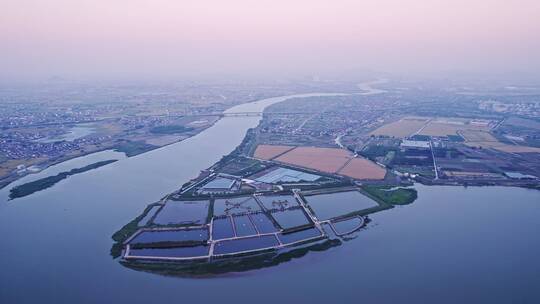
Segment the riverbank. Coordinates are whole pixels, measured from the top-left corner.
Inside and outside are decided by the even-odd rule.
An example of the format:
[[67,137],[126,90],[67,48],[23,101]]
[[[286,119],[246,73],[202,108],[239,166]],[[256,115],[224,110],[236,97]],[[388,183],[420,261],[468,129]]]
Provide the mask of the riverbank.
[[[83,294],[87,303],[154,303],[179,298],[189,302],[236,301],[238,295],[229,291],[241,289],[245,298],[256,298],[261,304],[280,302],[285,292],[291,298],[301,298],[309,303],[352,302],[359,300],[358,285],[363,287],[361,297],[365,301],[394,303],[405,298],[412,302],[428,302],[451,303],[471,301],[497,303],[511,303],[517,294],[522,301],[534,303],[540,296],[538,283],[540,244],[530,233],[538,230],[540,192],[517,188],[491,187],[448,187],[415,185],[419,196],[415,203],[370,215],[371,222],[366,229],[342,246],[310,249],[281,263],[274,259],[263,268],[240,273],[235,272],[202,277],[169,277],[176,272],[152,274],[145,268],[126,269],[108,255],[112,245],[111,234],[140,214],[148,204],[173,191],[236,148],[245,136],[246,130],[257,125],[260,117],[223,118],[213,127],[187,140],[72,177],[47,190],[22,198],[18,204],[9,204],[4,200],[0,205],[0,230],[5,232],[0,262],[0,301],[8,303],[60,302],[69,303],[78,302]],[[320,277],[313,273],[325,273],[325,288],[312,288],[320,285]],[[520,225],[502,225],[514,218]],[[281,291],[268,293],[268,286]],[[239,262],[237,270],[245,270]],[[425,287],[418,293],[418,285]]]
[[61,172],[56,175],[40,179],[20,185],[13,187],[10,191],[9,198],[14,199],[24,197],[30,195],[34,193],[51,187],[70,176],[86,172],[112,163],[119,160],[113,159],[94,163],[80,168],[71,169],[70,171]]
[[140,141],[134,141],[122,139],[119,139],[115,145],[103,147],[93,150],[80,152],[77,154],[73,154],[67,155],[53,159],[49,159],[45,161],[33,164],[33,166],[39,167],[41,169],[36,172],[28,171],[23,174],[16,172],[15,171],[6,177],[0,179],[0,190],[8,186],[14,182],[24,177],[41,172],[52,166],[58,165],[70,160],[74,159],[109,150],[117,151],[123,153],[128,157],[132,157],[171,145],[175,144],[197,135],[216,124],[221,119],[217,119],[207,126],[203,128],[197,129],[197,133],[193,133],[193,129],[190,130],[191,134],[176,141],[161,145],[156,145],[150,144]]

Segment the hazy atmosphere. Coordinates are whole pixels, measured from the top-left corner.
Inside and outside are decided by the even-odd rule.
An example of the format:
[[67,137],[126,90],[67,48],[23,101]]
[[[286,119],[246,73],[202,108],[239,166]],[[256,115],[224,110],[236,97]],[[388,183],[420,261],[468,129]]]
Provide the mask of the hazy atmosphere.
[[224,75],[283,77],[330,73],[337,74],[356,69],[381,71],[409,75],[472,72],[482,75],[504,75],[513,74],[537,76],[540,68],[540,2],[533,0],[423,0],[401,1],[397,0],[339,1],[333,0],[259,1],[239,0],[221,1],[157,0],[79,1],[3,0],[0,12],[0,36],[2,43],[0,50],[1,80],[39,80],[54,76],[81,79],[158,79]]
[[130,303],[235,303],[404,303],[540,304],[540,101],[540,0],[217,0],[0,0],[0,229],[2,236],[0,255],[0,303]]

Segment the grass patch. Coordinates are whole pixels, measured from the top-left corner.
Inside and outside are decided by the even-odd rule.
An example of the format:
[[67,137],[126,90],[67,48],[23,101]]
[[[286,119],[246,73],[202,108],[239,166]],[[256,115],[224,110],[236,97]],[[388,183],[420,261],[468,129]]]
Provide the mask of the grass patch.
[[111,257],[115,258],[119,257],[121,254],[123,243],[126,240],[132,235],[139,229],[139,223],[148,213],[155,206],[161,204],[157,203],[154,203],[149,205],[144,209],[143,213],[138,216],[112,235],[112,239],[116,242],[113,246],[110,251]]
[[154,149],[158,148],[158,146],[153,145],[140,141],[125,141],[118,144],[114,147],[114,151],[121,152],[125,153],[127,157],[130,157],[147,152]]
[[362,187],[362,191],[363,190],[372,196],[377,198],[389,204],[394,205],[405,205],[410,204],[416,200],[417,196],[417,192],[415,189],[401,188],[393,189],[387,186],[371,186],[367,185]]

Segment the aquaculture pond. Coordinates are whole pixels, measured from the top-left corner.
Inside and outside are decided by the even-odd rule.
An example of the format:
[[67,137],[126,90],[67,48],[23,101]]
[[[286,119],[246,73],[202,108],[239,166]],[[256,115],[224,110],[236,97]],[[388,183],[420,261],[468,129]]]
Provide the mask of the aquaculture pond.
[[286,229],[292,228],[305,225],[312,223],[307,217],[302,209],[288,209],[288,210],[272,212],[271,215],[277,222],[281,228]]
[[[230,152],[241,142],[248,128],[256,126],[260,117],[225,117],[207,130],[187,140],[71,177],[46,190],[8,202],[9,189],[0,189],[0,231],[6,231],[0,253],[0,303],[125,303],[134,304],[166,302],[176,298],[189,303],[239,302],[239,290],[243,299],[255,299],[260,304],[286,302],[292,300],[313,303],[355,303],[362,302],[385,303],[409,302],[416,303],[538,303],[540,298],[540,239],[533,232],[540,231],[540,191],[505,187],[431,187],[416,185],[418,199],[413,204],[380,212],[370,215],[370,223],[343,243],[316,247],[268,264],[263,268],[251,268],[246,271],[194,277],[185,274],[163,273],[125,267],[109,255],[112,244],[111,235],[140,214],[147,206],[173,191]],[[264,106],[288,98],[280,97],[243,106],[230,111],[242,112],[260,111]],[[186,251],[176,248],[143,250],[151,256],[162,251]],[[318,288],[322,279],[325,288]]]
[[204,241],[209,238],[208,229],[178,229],[176,230],[170,230],[148,231],[143,231],[135,236],[129,243],[145,243],[168,242],[191,241]]
[[278,234],[278,237],[283,244],[288,244],[321,236],[321,232],[318,229],[314,228],[311,228],[299,231],[285,234],[282,233]]
[[235,227],[237,236],[246,236],[253,235],[257,234],[257,232],[251,221],[247,215],[242,215],[244,216],[234,216],[232,217],[234,224],[235,222]]
[[217,255],[223,254],[240,253],[238,252],[257,250],[278,246],[279,244],[275,236],[273,235],[267,235],[265,236],[251,237],[232,240],[221,241],[215,244],[214,252]]
[[207,256],[209,253],[209,246],[193,246],[191,247],[186,247],[164,248],[150,248],[134,249],[130,249],[130,256],[153,257],[168,257],[179,258],[196,257]]
[[341,192],[325,194],[321,194],[305,196],[306,201],[321,221],[344,215],[354,212],[378,206],[376,202],[357,191],[349,191],[345,192]]
[[235,235],[230,217],[226,217],[224,218],[214,219],[213,222],[212,233],[212,237],[215,241],[216,240],[234,237]]
[[249,177],[259,182],[268,183],[285,183],[289,182],[310,181],[314,181],[320,178],[321,176],[300,171],[281,167],[277,167],[266,171],[261,174]]
[[206,223],[209,211],[209,201],[204,200],[202,201],[178,201],[168,200],[165,205],[157,214],[152,222],[159,225],[184,224],[201,224]]
[[146,215],[139,221],[138,226],[144,226],[148,224],[151,219],[161,207],[162,206],[156,205],[154,206],[152,206]]
[[250,216],[257,229],[260,233],[269,233],[276,232],[278,231],[274,224],[268,216],[267,214],[263,213],[258,213],[254,214],[251,214]]
[[298,202],[297,202],[295,197],[292,195],[261,195],[257,197],[259,198],[258,199],[263,205],[267,210],[278,209],[290,208],[291,207],[299,206]]
[[240,197],[220,199],[215,199],[214,206],[214,216],[240,214],[248,212],[253,212],[261,210],[260,206],[252,196],[243,196],[245,197]]
[[364,220],[358,217],[355,217],[344,220],[341,220],[333,222],[332,221],[332,225],[336,231],[337,234],[346,234],[358,229],[364,224]]

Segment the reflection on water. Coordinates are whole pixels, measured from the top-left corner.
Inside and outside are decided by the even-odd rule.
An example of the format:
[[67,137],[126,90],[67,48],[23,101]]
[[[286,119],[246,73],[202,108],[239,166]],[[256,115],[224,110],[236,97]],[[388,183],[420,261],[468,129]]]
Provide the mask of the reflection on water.
[[42,143],[51,143],[61,141],[73,141],[80,138],[90,135],[94,133],[96,129],[93,124],[79,124],[72,127],[64,134],[58,136],[43,138],[35,141]]
[[254,256],[233,258],[228,258],[221,260],[216,260],[211,263],[204,262],[198,263],[172,263],[160,262],[152,263],[130,262],[120,262],[126,267],[139,271],[148,272],[165,276],[184,277],[188,278],[195,277],[214,278],[218,279],[223,275],[235,276],[242,272],[247,272],[279,265],[297,259],[302,258],[310,252],[320,252],[341,245],[341,241],[337,239],[329,239],[318,243],[297,247],[288,251],[274,252],[265,252]]
[[[418,200],[413,204],[377,213],[371,216],[372,222],[345,246],[334,246],[297,253],[301,258],[284,256],[285,264],[278,259],[270,259],[265,262],[273,267],[252,267],[243,260],[234,265],[236,271],[246,270],[241,275],[215,276],[210,279],[173,278],[150,274],[123,267],[110,257],[111,234],[137,216],[148,205],[174,190],[231,151],[240,143],[247,129],[257,125],[259,117],[231,117],[222,119],[200,134],[184,141],[72,177],[48,189],[10,203],[5,201],[6,195],[0,195],[0,231],[4,232],[0,254],[0,303],[155,303],[166,302],[173,298],[192,303],[213,303],[255,299],[259,304],[283,302],[284,297],[311,303],[324,303],[369,301],[379,303],[405,302],[442,303],[472,302],[507,303],[515,302],[536,303],[540,297],[540,261],[540,239],[533,234],[540,230],[540,191],[501,187],[431,187],[417,186]],[[247,111],[238,108],[230,111]],[[171,269],[166,274],[174,274]]]
[[3,200],[8,200],[9,190],[14,187],[48,177],[57,175],[62,172],[67,172],[73,169],[80,168],[96,163],[108,160],[118,160],[126,158],[125,154],[120,152],[116,152],[112,150],[106,150],[71,159],[67,161],[48,167],[38,172],[27,175],[11,183],[0,190],[0,202]]

